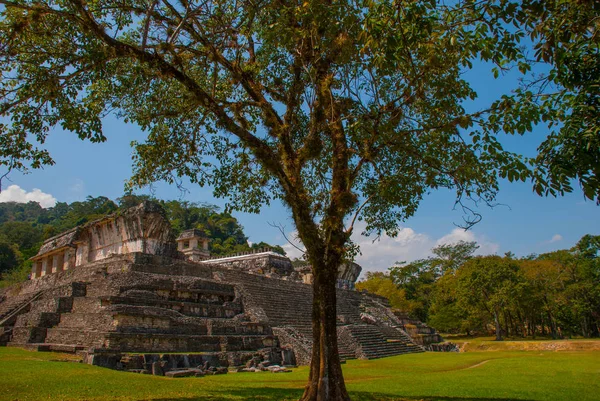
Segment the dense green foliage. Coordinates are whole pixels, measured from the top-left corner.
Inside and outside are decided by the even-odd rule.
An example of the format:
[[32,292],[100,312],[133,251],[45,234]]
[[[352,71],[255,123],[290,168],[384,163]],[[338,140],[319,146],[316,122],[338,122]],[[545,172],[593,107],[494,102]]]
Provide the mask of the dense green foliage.
[[[547,179],[554,189],[562,187],[570,188],[572,177],[578,177],[586,197],[600,203],[600,46],[598,18],[600,14],[600,2],[593,0],[557,0],[551,1],[523,0],[523,10],[519,17],[519,21],[524,24],[534,44],[534,57],[537,62],[550,64],[551,68],[527,84],[535,97],[546,88],[552,88],[550,96],[540,96],[540,105],[551,115],[550,120],[554,119],[560,122],[540,146],[537,162],[547,168]],[[560,103],[567,104],[568,108],[555,108]],[[541,192],[546,183],[542,182],[537,190]]]
[[383,296],[389,300],[391,307],[405,311],[410,310],[411,312],[417,309],[412,301],[406,298],[406,290],[403,288],[399,288],[389,276],[389,274],[378,272],[367,272],[365,280],[356,283],[356,288],[359,292],[365,290],[369,292]]
[[[36,254],[45,239],[80,225],[93,221],[118,210],[138,205],[141,201],[151,199],[147,196],[125,195],[115,202],[105,197],[87,197],[85,201],[70,203],[59,202],[53,207],[45,209],[35,202],[23,203],[0,203],[0,277],[7,283],[24,280],[31,269],[28,259]],[[168,201],[154,200],[162,205],[173,228],[175,235],[186,229],[197,228],[213,241],[209,244],[211,254],[217,256],[249,251],[253,249],[270,248],[277,253],[286,254],[280,246],[272,246],[263,242],[248,245],[247,237],[238,221],[227,212],[220,212],[218,206],[175,200]]]
[[[489,400],[590,401],[599,399],[600,385],[597,377],[600,366],[600,351],[554,352],[536,350],[532,352],[504,352],[429,353],[405,355],[368,361],[349,360],[343,367],[351,398],[361,401],[480,401]],[[26,401],[56,399],[68,401],[81,400],[173,400],[238,401],[250,400],[277,401],[297,400],[308,375],[308,367],[300,367],[287,374],[255,373],[233,373],[222,375],[175,379],[115,371],[78,363],[56,362],[70,357],[52,353],[35,353],[13,348],[1,347],[0,352],[0,369],[7,373],[0,376],[0,399]]]
[[515,259],[511,254],[504,256],[471,256],[476,248],[475,243],[461,243],[434,248],[434,257],[392,267],[388,273],[371,274],[357,286],[387,297],[397,306],[442,331],[472,333],[494,331],[497,339],[507,336],[523,336],[550,335],[554,338],[569,336],[600,336],[600,236],[585,235],[572,249]]

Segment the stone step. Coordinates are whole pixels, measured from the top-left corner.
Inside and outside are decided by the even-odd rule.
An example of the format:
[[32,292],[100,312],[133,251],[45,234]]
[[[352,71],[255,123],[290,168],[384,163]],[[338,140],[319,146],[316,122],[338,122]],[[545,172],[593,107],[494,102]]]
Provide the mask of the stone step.
[[[411,348],[389,348],[382,347],[378,348],[363,348],[363,352],[367,353],[368,354],[378,354],[387,353],[391,354],[400,353],[404,353],[413,351],[413,349]],[[419,352],[422,350],[414,350]]]
[[15,322],[15,327],[43,327],[47,328],[52,327],[58,324],[60,320],[60,314],[51,312],[41,312],[33,311],[18,316]]
[[103,303],[114,305],[149,306],[173,310],[184,315],[190,316],[207,317],[232,317],[243,312],[243,308],[241,304],[237,303],[231,303],[226,306],[224,305],[205,303],[194,302],[172,301],[161,299],[140,298],[138,299],[130,297],[108,297],[103,299]]
[[105,346],[106,344],[105,339],[106,333],[101,331],[97,331],[65,328],[49,328],[47,331],[46,336],[44,341],[34,341],[42,343],[40,342],[55,344],[66,344],[76,346],[90,347],[93,346]]
[[70,312],[72,308],[73,300],[76,297],[68,296],[62,296],[56,297],[48,296],[44,296],[32,303],[32,309],[34,309],[38,312],[61,313]]
[[206,336],[155,334],[108,333],[107,336],[108,347],[116,349],[125,349],[131,352],[144,352],[151,345],[154,352],[195,352],[246,351],[258,350],[276,345],[277,343],[276,339],[271,336],[250,336],[238,335],[216,336]]
[[73,298],[71,312],[76,313],[88,312],[93,310],[97,311],[104,308],[101,302],[101,299],[97,297],[76,297],[78,298]]
[[41,296],[41,291],[7,298],[0,304],[0,326],[12,326],[16,320],[17,316],[30,310],[32,302],[33,302]]
[[37,343],[44,342],[47,335],[47,328],[37,327],[14,327],[12,331],[12,335],[9,344],[14,343],[26,344],[27,343]]
[[111,313],[104,312],[88,313],[65,313],[60,315],[60,320],[57,325],[58,328],[71,329],[78,329],[96,331],[102,331],[114,325],[114,320]]
[[[124,350],[130,352],[144,352],[151,348],[156,352],[209,352],[232,351],[250,351],[272,346],[278,342],[273,336],[229,335],[217,336],[162,333],[107,332],[74,330],[58,328],[47,329],[46,343],[61,344],[84,347],[99,347]],[[43,341],[29,341],[39,343]]]
[[64,329],[78,329],[96,331],[131,333],[151,333],[174,334],[207,335],[244,335],[248,336],[257,335],[270,335],[271,331],[269,327],[261,324],[248,322],[233,322],[229,319],[183,318],[164,317],[139,315],[106,311],[97,313],[70,313],[61,315],[60,322],[57,327]]
[[11,343],[7,345],[10,347],[17,347],[22,348],[33,351],[44,352],[76,353],[85,349],[87,347],[64,344],[35,343],[22,344],[16,343]]
[[392,347],[364,347],[366,348],[362,348],[364,352],[369,353],[378,353],[385,352],[383,353],[394,352],[415,351],[419,352],[423,350],[407,347],[398,347],[400,348]]
[[410,348],[406,348],[402,347],[398,348],[384,347],[362,347],[363,352],[368,353],[392,352],[394,353],[397,352],[402,352],[407,351],[412,349]]
[[143,284],[125,285],[120,287],[121,294],[126,295],[127,292],[143,291],[156,294],[165,297],[171,294],[179,293],[180,294],[189,294],[195,301],[200,297],[206,297],[207,299],[214,295],[215,299],[221,297],[234,299],[235,295],[235,290],[232,284],[216,282],[211,280],[195,279],[193,283],[189,285],[167,278],[156,280],[151,284]]
[[364,325],[350,325],[346,326],[350,332],[352,336],[360,346],[363,355],[369,359],[379,358],[389,356],[398,355],[416,352],[422,352],[422,349],[410,341],[405,340],[407,336],[403,336],[402,332],[390,327],[382,327],[371,325]]

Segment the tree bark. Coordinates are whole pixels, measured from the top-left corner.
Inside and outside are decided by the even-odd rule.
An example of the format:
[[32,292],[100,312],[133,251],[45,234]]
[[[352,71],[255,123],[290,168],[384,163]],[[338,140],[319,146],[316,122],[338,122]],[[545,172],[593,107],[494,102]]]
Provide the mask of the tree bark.
[[337,264],[333,266],[324,264],[320,266],[313,265],[314,282],[313,287],[313,345],[309,379],[302,397],[300,401],[349,401],[350,398],[346,390],[338,351],[337,340],[336,292]]
[[555,324],[554,318],[550,311],[548,310],[547,312],[552,339],[557,339],[556,325]]
[[588,320],[586,316],[583,316],[581,322],[582,334],[584,338],[590,338],[591,336],[590,334]]
[[495,336],[496,336],[495,340],[498,341],[503,341],[502,334],[502,329],[500,324],[499,315],[499,311],[497,310],[496,309],[494,313],[495,327]]

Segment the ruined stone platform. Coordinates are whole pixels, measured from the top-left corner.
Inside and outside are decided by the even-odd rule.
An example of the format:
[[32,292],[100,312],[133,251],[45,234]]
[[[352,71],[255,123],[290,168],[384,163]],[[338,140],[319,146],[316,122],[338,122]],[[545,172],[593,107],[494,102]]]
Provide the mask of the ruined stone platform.
[[[204,352],[230,352],[232,361],[246,362],[236,358],[235,353],[246,353],[249,359],[254,353],[266,351],[280,353],[293,349],[298,363],[307,363],[311,345],[311,317],[312,287],[300,282],[262,276],[231,269],[226,266],[194,263],[162,256],[133,253],[126,255],[119,255],[72,270],[57,272],[4,291],[5,302],[0,303],[0,312],[9,318],[1,326],[11,332],[8,346],[21,346],[43,350],[57,350],[110,349],[125,353],[140,352],[173,353]],[[342,289],[338,291],[338,330],[340,334],[340,352],[343,358],[374,358],[423,350],[394,326],[394,316],[383,298]],[[377,309],[383,317],[371,324],[365,323],[363,313]]]
[[[282,364],[309,364],[312,344],[312,275],[309,266],[294,268],[288,258],[268,251],[210,259],[206,240],[193,230],[180,234],[177,245],[161,206],[145,202],[122,213],[114,214],[48,239],[34,258],[31,280],[0,291],[0,344],[52,351],[88,352],[89,360],[119,361],[124,353],[190,354],[197,353],[217,355],[220,362],[235,366],[245,364],[249,361]],[[424,351],[404,330],[403,322],[392,312],[385,298],[353,291],[354,284],[361,270],[356,263],[347,263],[340,267],[337,280],[337,318],[340,355],[342,359],[382,357]]]

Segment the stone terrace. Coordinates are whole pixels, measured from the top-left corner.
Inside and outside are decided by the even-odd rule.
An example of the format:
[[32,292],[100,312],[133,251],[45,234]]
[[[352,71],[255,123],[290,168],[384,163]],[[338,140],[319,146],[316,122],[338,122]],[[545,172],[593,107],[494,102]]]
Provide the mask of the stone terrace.
[[[0,305],[4,309],[16,311],[17,306],[28,301],[28,308],[21,308],[21,313],[4,326],[11,331],[9,346],[24,346],[29,348],[71,351],[90,349],[97,351],[182,353],[191,352],[228,353],[231,363],[243,364],[262,350],[277,349],[277,341],[268,325],[251,321],[244,312],[242,303],[233,285],[199,277],[156,274],[136,271],[140,267],[151,270],[152,265],[137,263],[136,257],[97,263],[91,268],[56,273],[44,286],[40,279],[35,280],[35,284],[24,285],[24,293]],[[199,269],[198,275],[206,275],[207,270]],[[183,262],[173,260],[175,266]]]
[[[242,363],[262,352],[281,356],[279,336],[285,339],[285,345],[293,348],[299,363],[308,363],[312,336],[311,310],[312,306],[312,287],[297,281],[273,278],[241,271],[226,266],[195,263],[163,256],[134,253],[114,257],[69,270],[42,277],[21,285],[16,296],[8,296],[0,305],[0,313],[8,317],[2,325],[8,345],[41,349],[134,352],[174,353],[203,352],[227,355],[232,364]],[[341,357],[345,359],[356,358],[373,358],[424,351],[401,330],[399,322],[383,298],[338,288],[338,331]]]

